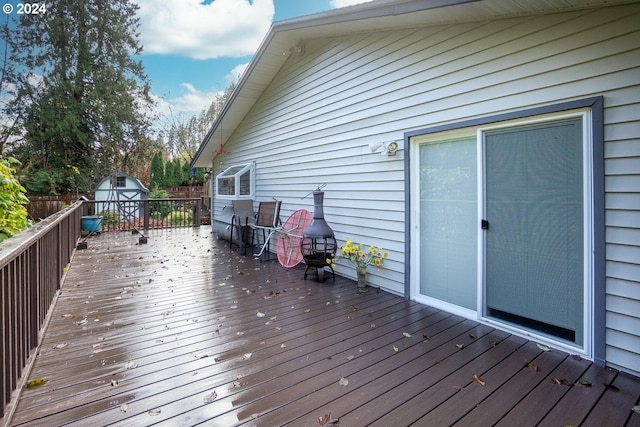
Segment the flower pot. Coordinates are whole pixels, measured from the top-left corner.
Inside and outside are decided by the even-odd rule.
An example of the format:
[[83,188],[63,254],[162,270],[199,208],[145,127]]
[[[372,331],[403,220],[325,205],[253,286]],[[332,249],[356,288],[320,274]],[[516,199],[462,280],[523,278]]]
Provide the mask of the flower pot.
[[363,268],[356,268],[357,274],[357,280],[358,288],[365,288],[366,286],[366,271],[367,273],[366,267],[361,267]]

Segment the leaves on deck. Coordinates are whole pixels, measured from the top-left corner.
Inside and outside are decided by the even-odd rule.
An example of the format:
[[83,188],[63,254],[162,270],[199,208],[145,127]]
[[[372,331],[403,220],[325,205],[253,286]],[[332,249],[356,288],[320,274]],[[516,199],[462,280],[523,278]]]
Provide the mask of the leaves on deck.
[[631,410],[632,411],[636,413],[640,413],[640,405],[636,405],[632,407]]
[[214,402],[217,398],[217,393],[215,390],[212,392],[206,396],[205,396],[203,400],[205,404],[208,404]]
[[126,413],[129,407],[129,405],[125,403],[121,404],[119,408],[121,412]]
[[138,366],[136,362],[134,360],[130,360],[126,363],[125,368],[128,369],[133,369],[137,367]]
[[161,410],[160,408],[154,408],[156,409],[152,409],[147,412],[149,416],[155,416],[160,415],[162,411]]
[[472,377],[474,382],[477,384],[482,385],[480,386],[485,386],[485,382],[479,375],[475,374]]
[[566,379],[560,379],[556,377],[553,377],[551,380],[554,384],[566,386],[571,386],[572,384],[571,382]]
[[409,338],[413,336],[411,334],[407,332],[403,332],[403,336],[407,338]]
[[591,387],[592,385],[592,383],[586,380],[580,380],[575,383],[574,382],[574,386],[579,387]]
[[26,387],[28,389],[30,389],[41,386],[47,383],[48,381],[47,379],[43,378],[37,378],[27,382]]
[[545,352],[547,352],[551,351],[551,348],[545,345],[541,344],[537,344],[537,347],[541,350]]
[[527,367],[533,372],[537,372],[539,369],[537,365],[532,362],[530,363],[528,363]]
[[339,384],[343,386],[347,386],[349,383],[349,382],[346,378],[342,377],[341,379],[340,377]]
[[456,347],[460,350],[464,348],[465,346],[465,344],[463,343],[456,343]]
[[320,427],[328,427],[335,426],[338,421],[340,421],[336,418],[333,418],[331,411],[327,414],[323,415],[323,416],[318,418],[318,423]]

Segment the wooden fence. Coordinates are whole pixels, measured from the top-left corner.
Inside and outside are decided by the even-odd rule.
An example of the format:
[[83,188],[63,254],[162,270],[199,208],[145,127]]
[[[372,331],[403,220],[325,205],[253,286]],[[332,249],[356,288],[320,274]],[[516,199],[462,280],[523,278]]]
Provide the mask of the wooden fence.
[[[27,206],[27,210],[30,218],[37,222],[61,210],[66,206],[70,205],[82,197],[91,200],[95,199],[93,194],[74,194],[68,193],[63,195],[46,195],[28,194],[27,196],[30,202]],[[168,192],[171,198],[185,199],[200,198],[204,195],[204,186],[182,186],[180,187],[167,187],[162,189]]]
[[51,306],[60,288],[63,277],[81,233],[82,202],[78,202],[40,222],[28,229],[4,241],[0,247],[0,418],[3,417],[14,392],[22,379],[23,372],[33,355],[33,351],[37,346]]

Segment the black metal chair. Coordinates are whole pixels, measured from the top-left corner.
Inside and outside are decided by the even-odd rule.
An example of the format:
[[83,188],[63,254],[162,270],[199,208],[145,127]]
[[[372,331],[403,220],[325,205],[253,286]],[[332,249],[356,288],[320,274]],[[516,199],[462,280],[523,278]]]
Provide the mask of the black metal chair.
[[253,210],[253,200],[233,200],[232,202],[234,213],[231,226],[229,243],[229,247],[231,250],[234,243],[234,235],[237,236],[237,244],[241,253],[246,256],[246,248],[249,241],[251,226],[255,224],[255,214]]

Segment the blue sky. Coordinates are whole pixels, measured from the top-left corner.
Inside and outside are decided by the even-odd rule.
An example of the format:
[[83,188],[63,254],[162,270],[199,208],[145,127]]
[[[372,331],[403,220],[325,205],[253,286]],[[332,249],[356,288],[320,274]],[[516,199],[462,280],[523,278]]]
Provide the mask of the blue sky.
[[209,106],[215,95],[237,80],[266,34],[272,22],[360,3],[368,0],[160,0],[131,0],[140,6],[140,41],[145,50],[140,58],[151,81],[152,95],[156,98],[158,111],[165,119],[182,121]]

